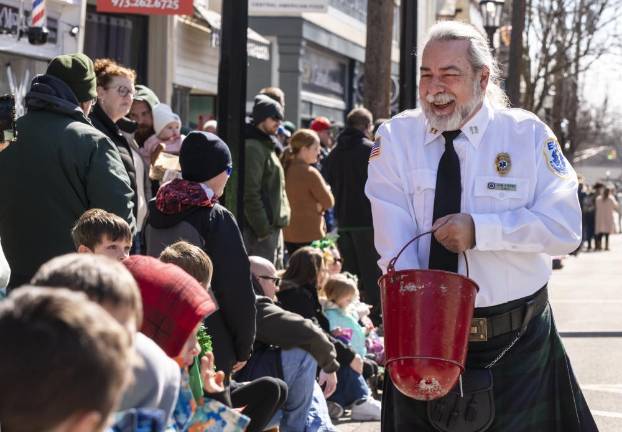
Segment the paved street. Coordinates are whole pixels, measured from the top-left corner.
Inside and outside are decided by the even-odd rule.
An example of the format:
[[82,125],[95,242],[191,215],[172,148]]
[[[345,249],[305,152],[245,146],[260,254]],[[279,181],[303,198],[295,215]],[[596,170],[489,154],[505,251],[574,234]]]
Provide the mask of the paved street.
[[[550,294],[558,329],[562,335],[575,372],[601,432],[622,432],[622,369],[619,365],[622,355],[622,235],[612,236],[610,252],[598,252],[582,253],[577,257],[569,257],[564,260],[564,268],[554,272],[550,285]],[[380,430],[379,422],[360,423],[356,422],[344,422],[337,427],[340,432],[371,432]]]

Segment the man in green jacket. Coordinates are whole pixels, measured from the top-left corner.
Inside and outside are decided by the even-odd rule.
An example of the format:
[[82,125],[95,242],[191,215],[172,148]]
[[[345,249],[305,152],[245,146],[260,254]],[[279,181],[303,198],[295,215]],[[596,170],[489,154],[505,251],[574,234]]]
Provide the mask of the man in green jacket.
[[12,271],[9,289],[28,282],[40,265],[51,258],[74,250],[70,232],[74,223],[83,212],[91,208],[101,208],[124,218],[134,230],[135,223],[130,182],[117,150],[109,138],[92,126],[88,118],[96,94],[96,79],[92,61],[83,54],[60,55],[51,61],[45,74],[34,78],[25,102],[29,112],[17,121],[17,141],[0,153],[0,234],[4,251]]
[[254,102],[252,123],[246,125],[245,136],[245,161],[244,200],[244,212],[246,223],[243,230],[244,241],[249,255],[255,255],[260,256],[270,261],[278,268],[283,268],[283,247],[282,228],[289,224],[290,209],[285,189],[285,178],[283,169],[275,151],[276,145],[276,132],[283,118],[283,108],[279,103],[264,95],[257,95]]

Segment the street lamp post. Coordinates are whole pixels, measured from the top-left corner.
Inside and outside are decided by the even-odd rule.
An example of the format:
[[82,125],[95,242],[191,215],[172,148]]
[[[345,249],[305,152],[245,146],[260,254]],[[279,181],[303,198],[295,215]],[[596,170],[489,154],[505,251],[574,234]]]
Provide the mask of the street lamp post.
[[489,44],[494,54],[495,49],[493,41],[495,33],[500,26],[502,11],[504,4],[504,0],[480,0],[479,4],[484,23],[484,28],[488,36]]

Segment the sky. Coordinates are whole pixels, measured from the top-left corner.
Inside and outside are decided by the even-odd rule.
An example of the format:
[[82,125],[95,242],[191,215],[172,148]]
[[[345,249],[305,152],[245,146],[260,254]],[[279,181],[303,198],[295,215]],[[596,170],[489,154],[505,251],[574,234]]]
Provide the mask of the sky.
[[609,95],[609,104],[611,112],[616,112],[622,115],[622,54],[620,55],[609,55],[601,57],[588,71],[584,80],[583,94],[586,100],[596,106],[601,105],[606,95]]

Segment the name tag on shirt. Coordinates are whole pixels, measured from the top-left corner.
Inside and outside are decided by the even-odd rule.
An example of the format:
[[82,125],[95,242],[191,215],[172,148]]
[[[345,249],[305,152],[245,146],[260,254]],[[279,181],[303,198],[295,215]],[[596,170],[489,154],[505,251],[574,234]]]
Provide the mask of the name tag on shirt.
[[489,190],[511,191],[517,191],[517,184],[507,183],[487,182],[487,186]]
[[481,176],[475,178],[475,182],[474,195],[480,197],[490,197],[498,199],[526,199],[528,195],[529,180],[525,178],[509,177],[502,178],[498,177]]

